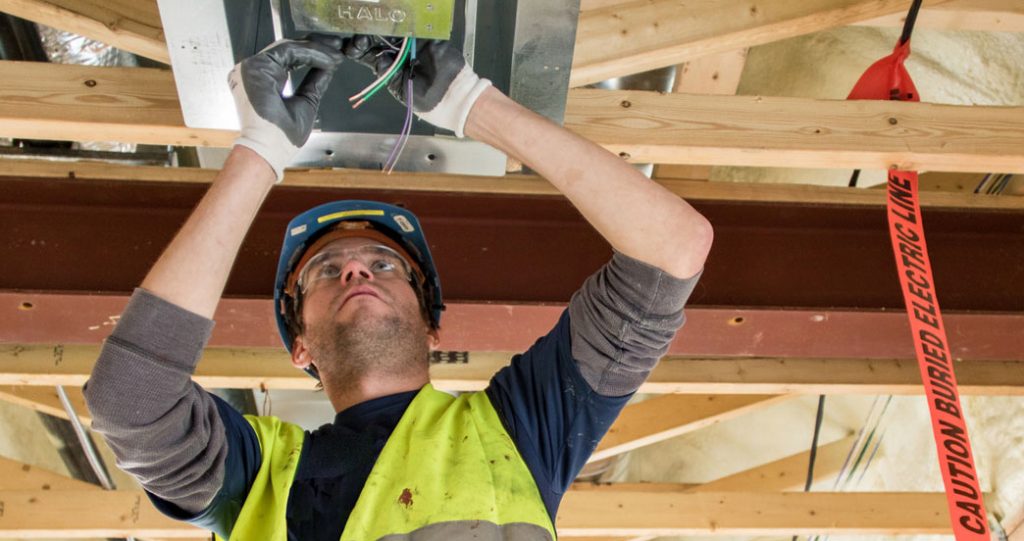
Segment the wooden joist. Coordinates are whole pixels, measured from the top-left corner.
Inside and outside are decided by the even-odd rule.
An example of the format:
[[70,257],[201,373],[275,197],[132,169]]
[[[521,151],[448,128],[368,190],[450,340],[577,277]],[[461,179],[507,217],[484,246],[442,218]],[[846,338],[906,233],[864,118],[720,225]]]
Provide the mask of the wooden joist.
[[[596,490],[572,491],[564,499],[556,520],[560,536],[718,535],[861,534],[899,535],[950,533],[944,495],[929,493],[692,493],[660,490],[645,491],[619,490],[613,486]],[[4,512],[0,517],[0,538],[66,538],[127,537],[195,538],[198,530],[192,526],[163,517],[150,504],[143,492],[78,490],[2,490],[0,494]]]
[[[951,0],[941,4],[922,9],[916,21],[916,28],[959,31],[1016,32],[1024,32],[1024,4],[1018,0]],[[891,15],[863,21],[855,24],[867,26],[903,27],[906,13],[898,13]]]
[[[574,485],[567,494],[558,518],[559,533],[563,536],[606,535],[636,536],[683,532],[723,534],[722,528],[733,528],[732,532],[784,533],[822,527],[818,533],[859,533],[870,527],[881,533],[942,533],[946,523],[929,518],[936,513],[944,520],[946,511],[940,494],[833,494],[827,493],[782,495],[770,493],[781,485],[770,477],[763,484],[740,488],[734,493],[714,489],[715,483],[697,486],[669,484]],[[104,491],[99,487],[58,474],[0,457],[0,498],[4,511],[0,516],[0,538],[58,537],[63,538],[146,536],[166,538],[199,538],[202,530],[165,518],[157,512],[142,493],[131,491]],[[891,517],[875,521],[855,513],[869,509],[881,509],[870,502],[891,504],[908,512],[904,521],[895,521]],[[635,511],[654,521],[646,523],[634,515]],[[640,511],[647,504],[660,501],[655,507]],[[727,517],[726,522],[718,522],[719,517]]]
[[[826,359],[693,359],[667,357],[660,362],[640,391],[648,393],[765,394],[919,394],[923,392],[916,361],[910,360]],[[315,381],[292,367],[283,349],[241,349],[207,348],[194,379],[207,388],[313,389]],[[82,386],[88,378],[99,352],[99,346],[2,344],[0,348],[0,385]],[[960,390],[963,395],[1024,395],[1024,361],[969,361],[955,363]],[[510,361],[511,353],[470,353],[468,362],[434,364],[431,368],[432,381],[441,388],[466,391],[483,390],[493,374]]]
[[[22,386],[0,385],[0,401],[5,401],[25,407],[50,415],[65,419],[70,419],[60,400],[55,387],[35,386]],[[68,386],[65,390],[77,415],[84,425],[89,426],[93,422],[85,402],[81,388]]]
[[593,462],[613,457],[641,447],[667,440],[747,413],[788,399],[786,395],[665,395],[627,406],[613,424],[588,461]]
[[83,36],[150,59],[170,65],[170,61],[156,0],[0,0],[0,11],[51,27]]
[[[1021,173],[1024,165],[1024,107],[971,107],[883,101],[843,101],[747,96],[703,96],[634,91],[575,90],[568,95],[566,126],[634,162],[709,165],[835,167]],[[184,126],[170,71],[136,68],[104,68],[4,62],[0,63],[0,136],[60,140],[101,140],[193,146],[231,146],[236,133],[224,130],[194,129]]]
[[[485,194],[558,196],[559,192],[545,179],[530,175],[513,175],[494,177],[397,172],[386,177],[375,171],[340,169],[294,169],[287,172],[283,185],[298,187],[373,189],[383,188],[407,191],[472,193]],[[811,204],[884,207],[887,198],[884,190],[868,190],[837,187],[806,185],[742,183],[713,183],[672,179],[654,179],[683,199],[726,202],[737,201],[788,204]],[[33,181],[51,179],[74,179],[86,183],[97,180],[132,182],[209,184],[217,173],[209,169],[118,165],[109,163],[6,160],[0,170],[0,178],[23,178]],[[999,210],[1024,210],[1024,199],[970,194],[921,191],[920,200],[922,208],[965,208]],[[930,188],[925,174],[922,178],[922,191]]]
[[[810,451],[808,450],[691,488],[690,492],[707,492],[776,491],[782,492],[803,490],[806,479]],[[855,439],[853,435],[828,444],[820,446],[817,451],[814,473],[815,481],[828,480],[840,472]]]
[[[5,458],[0,457],[0,491],[73,491],[77,494],[102,492],[103,488],[97,485],[74,479],[58,473]],[[197,541],[210,540],[209,535],[203,530],[196,528],[192,528],[193,534],[185,538]],[[143,506],[149,506],[148,499],[139,505],[140,512]],[[161,541],[154,538],[150,538],[146,541]],[[0,537],[4,537],[5,533],[0,529]]]
[[896,535],[905,534],[943,534],[949,532],[948,514],[943,495],[916,493],[775,493],[679,493],[659,491],[645,492],[614,492],[606,491],[573,492],[565,498],[558,515],[559,534],[564,537],[595,535],[725,535],[864,534]]
[[888,169],[915,170],[1024,172],[1024,107],[969,107],[887,101],[847,101],[745,96],[702,96],[633,91],[580,90],[570,93],[565,124],[583,136],[634,162],[649,163],[729,164],[747,166]]
[[[797,2],[790,0],[740,0],[725,2],[718,0],[698,0],[682,4],[675,0],[649,0],[602,4],[582,12],[579,21],[570,85],[574,87],[664,67],[702,56],[750,47],[878,17],[906,12],[909,3],[903,0],[808,0]],[[934,0],[929,5],[942,3]]]
[[235,133],[229,131],[194,129],[185,127],[171,71],[142,68],[100,68],[89,66],[4,61],[0,66],[0,136],[58,140],[105,140],[154,144],[226,147],[234,141]]
[[[697,58],[678,65],[672,91],[677,93],[692,94],[735,95],[746,63],[748,49],[741,49]],[[665,164],[654,167],[653,178],[664,178],[706,180],[710,178],[711,166],[703,165],[673,165]]]
[[0,456],[0,490],[102,490],[99,486],[83,481],[77,480],[55,472],[16,461]]

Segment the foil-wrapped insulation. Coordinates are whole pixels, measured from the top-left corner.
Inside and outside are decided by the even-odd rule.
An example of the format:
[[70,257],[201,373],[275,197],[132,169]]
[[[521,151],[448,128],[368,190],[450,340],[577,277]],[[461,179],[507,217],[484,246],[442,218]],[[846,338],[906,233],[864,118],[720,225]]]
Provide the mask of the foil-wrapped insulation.
[[55,29],[41,24],[36,24],[43,42],[43,47],[50,61],[54,63],[99,66],[136,66],[137,62],[134,56],[106,44],[77,35]]
[[[122,51],[104,43],[42,25],[37,24],[45,52],[52,63],[113,67],[136,67],[138,63],[134,55]],[[137,144],[112,142],[78,142],[73,145],[80,150],[95,150],[134,153],[137,148]]]

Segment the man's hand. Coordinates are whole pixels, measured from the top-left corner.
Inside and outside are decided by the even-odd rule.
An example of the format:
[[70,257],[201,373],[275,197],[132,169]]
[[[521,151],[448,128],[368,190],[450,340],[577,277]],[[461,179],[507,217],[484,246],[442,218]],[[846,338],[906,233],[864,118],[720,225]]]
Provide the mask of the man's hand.
[[[272,44],[259,53],[237,64],[229,74],[229,82],[236,104],[241,126],[241,134],[234,144],[249,147],[268,162],[277,175],[278,183],[283,179],[284,169],[308,139],[315,121],[320,101],[332,78],[335,70],[345,57],[341,52],[342,38],[314,35],[303,41],[282,40]],[[284,98],[282,92],[289,73],[302,68],[312,68],[292,97]]]
[[[434,41],[422,40],[418,42],[412,73],[413,87],[413,107],[418,116],[436,126],[453,131],[459,137],[463,137],[466,120],[474,104],[491,82],[481,78],[468,66],[462,53],[448,41]],[[374,36],[358,35],[346,41],[343,49],[345,56],[371,68],[377,76],[385,72],[396,60],[399,52],[379,37]],[[405,68],[389,82],[388,89],[401,103],[407,103],[406,93],[410,72]]]

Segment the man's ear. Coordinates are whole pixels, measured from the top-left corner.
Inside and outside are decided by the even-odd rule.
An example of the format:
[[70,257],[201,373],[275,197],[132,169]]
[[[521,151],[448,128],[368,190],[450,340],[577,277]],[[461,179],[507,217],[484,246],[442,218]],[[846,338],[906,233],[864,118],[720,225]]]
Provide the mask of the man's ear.
[[303,338],[301,336],[295,338],[291,352],[291,363],[297,368],[305,370],[307,368],[312,364],[313,359],[310,351],[304,342]]
[[435,351],[439,349],[440,345],[440,338],[438,329],[432,328],[428,330],[428,344],[430,351]]

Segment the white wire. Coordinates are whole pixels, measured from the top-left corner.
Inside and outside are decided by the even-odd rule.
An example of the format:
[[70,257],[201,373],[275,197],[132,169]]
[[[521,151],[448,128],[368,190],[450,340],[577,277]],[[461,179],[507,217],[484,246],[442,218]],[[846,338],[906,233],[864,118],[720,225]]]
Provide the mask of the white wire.
[[[102,460],[99,456],[88,434],[72,404],[63,386],[57,384],[56,389],[59,400],[64,408],[73,429],[91,468],[105,490],[112,490],[116,488],[111,478],[102,465]],[[128,536],[126,541],[135,541],[134,537]]]
[[349,98],[349,101],[355,101],[361,98],[375,87],[382,81],[390,77],[393,72],[398,69],[399,63],[402,57],[402,52],[409,43],[409,38],[403,38],[402,46],[395,58],[395,60],[389,68],[379,77],[373,82],[357,94]]

